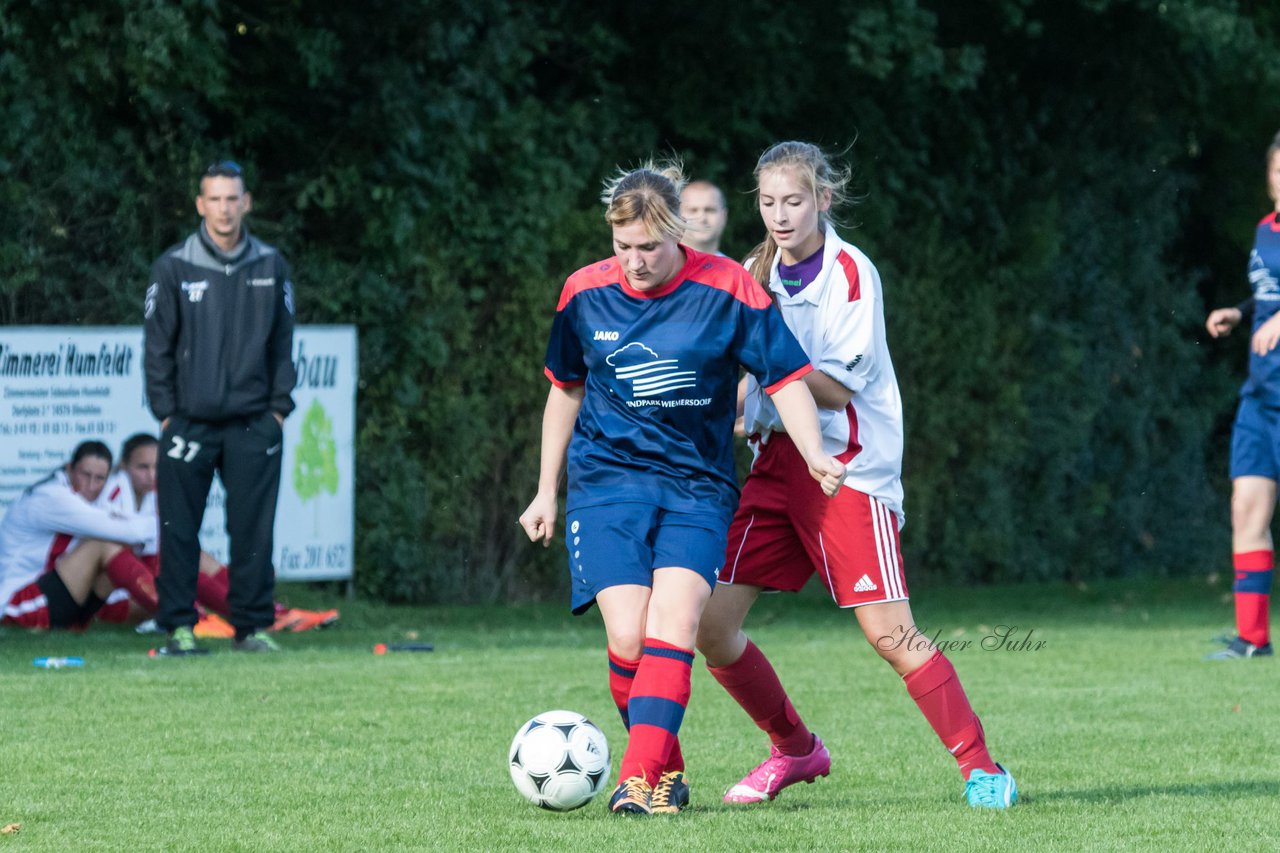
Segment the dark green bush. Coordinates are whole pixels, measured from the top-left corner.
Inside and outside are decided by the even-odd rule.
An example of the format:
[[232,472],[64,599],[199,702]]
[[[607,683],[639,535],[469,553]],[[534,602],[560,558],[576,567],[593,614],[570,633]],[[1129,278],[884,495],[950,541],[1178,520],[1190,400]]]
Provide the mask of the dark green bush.
[[1224,563],[1228,546],[1223,447],[1243,339],[1208,346],[1200,327],[1205,309],[1246,295],[1242,271],[1254,221],[1266,210],[1260,155],[1279,124],[1274,101],[1279,14],[1268,4],[1135,0],[738,3],[413,2],[220,4],[204,1],[119,0],[66,5],[0,0],[0,90],[5,92],[0,141],[0,323],[137,323],[149,260],[193,227],[194,174],[205,161],[231,155],[247,166],[256,204],[251,227],[284,250],[295,266],[302,322],[354,322],[360,329],[357,542],[359,588],[384,600],[473,601],[558,595],[562,552],[530,547],[513,523],[535,486],[545,336],[563,277],[610,249],[595,194],[608,171],[670,151],[730,191],[729,251],[741,254],[759,238],[749,174],[759,151],[782,136],[819,141],[852,161],[860,204],[845,214],[845,233],[877,262],[885,281],[889,332],[908,413],[906,546],[912,574],[988,581],[1193,572]]

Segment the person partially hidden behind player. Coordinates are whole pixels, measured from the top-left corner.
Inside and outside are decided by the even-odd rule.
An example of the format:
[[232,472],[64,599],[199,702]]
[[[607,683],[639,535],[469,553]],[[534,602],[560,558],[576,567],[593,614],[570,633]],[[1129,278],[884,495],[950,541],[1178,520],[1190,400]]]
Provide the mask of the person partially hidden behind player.
[[815,573],[841,608],[850,608],[868,642],[901,677],[910,696],[959,765],[971,807],[1004,808],[1017,801],[1015,780],[988,753],[983,729],[949,660],[918,634],[909,604],[899,545],[903,495],[901,480],[903,429],[901,400],[886,340],[881,282],[876,268],[858,248],[842,240],[828,220],[830,208],[844,199],[848,173],[834,168],[817,145],[785,141],[766,150],[756,166],[758,208],[767,236],[747,261],[751,272],[770,292],[815,369],[803,377],[820,407],[824,449],[848,467],[848,476],[835,499],[821,502],[806,488],[806,463],[797,452],[793,434],[755,381],[749,378],[744,401],[745,432],[754,438],[756,454],[729,532],[725,567],[701,621],[697,645],[714,677],[770,738],[770,756],[727,792],[726,803],[754,803],[772,800],[783,788],[829,774],[829,751],[798,715],[770,662],[742,630],[745,618],[763,590],[799,591]]
[[1280,353],[1275,350],[1280,337],[1280,133],[1276,135],[1266,153],[1267,187],[1274,209],[1258,223],[1247,269],[1253,295],[1238,306],[1214,309],[1205,321],[1211,337],[1227,336],[1249,313],[1253,313],[1248,376],[1240,391],[1240,401],[1232,430],[1230,468],[1232,487],[1231,511],[1236,637],[1227,639],[1227,647],[1208,656],[1212,661],[1269,656],[1274,652],[1269,636],[1269,605],[1274,565],[1274,547],[1271,529],[1277,498],[1277,481],[1280,477]]
[[762,289],[736,262],[680,245],[679,167],[648,164],[607,182],[603,196],[615,254],[573,273],[561,292],[547,350],[545,371],[552,384],[544,411],[538,492],[518,521],[531,539],[548,545],[556,529],[559,475],[568,459],[567,536],[573,612],[579,614],[598,604],[607,634],[610,691],[630,734],[609,808],[614,813],[678,812],[690,799],[677,737],[690,693],[690,674],[698,622],[724,559],[726,530],[737,498],[732,442],[739,364],[758,377],[782,416],[812,480],[794,487],[818,499],[839,489],[845,467],[822,451],[814,401],[801,377],[813,368]]
[[[135,515],[149,519],[158,526],[157,506],[155,490],[158,441],[152,434],[140,433],[127,438],[122,447],[119,464],[106,483],[98,500],[119,515]],[[228,568],[207,552],[201,551],[195,598],[203,612],[194,629],[196,636],[229,638],[234,636],[234,628],[226,621],[230,614],[227,598],[229,587]],[[315,611],[288,607],[275,602],[276,620],[270,631],[302,632],[316,628],[326,628],[336,624],[340,616],[337,609]],[[151,614],[121,590],[115,590],[98,614],[100,620],[110,622],[136,622],[147,619]],[[157,575],[160,569],[158,550],[153,540],[138,551],[138,559]]]
[[698,251],[721,256],[720,241],[727,224],[727,206],[724,194],[714,183],[702,180],[688,182],[680,194],[680,215],[686,224],[686,230],[682,238],[683,243]]
[[0,525],[0,623],[30,628],[84,628],[116,587],[123,588],[144,608],[154,611],[157,601],[153,575],[134,555],[132,548],[150,543],[157,533],[154,521],[135,516],[123,517],[95,504],[111,471],[112,454],[100,441],[85,441],[76,447],[69,462],[26,490],[9,508]]

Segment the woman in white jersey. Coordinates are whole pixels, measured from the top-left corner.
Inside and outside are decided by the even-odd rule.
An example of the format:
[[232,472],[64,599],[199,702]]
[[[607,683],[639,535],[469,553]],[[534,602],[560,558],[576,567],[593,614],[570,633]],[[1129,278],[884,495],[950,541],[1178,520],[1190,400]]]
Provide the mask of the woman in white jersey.
[[[138,433],[129,437],[123,444],[118,467],[110,476],[98,502],[118,515],[142,517],[157,526],[157,537],[136,550],[135,557],[156,576],[159,572],[158,535],[159,522],[155,488],[158,450],[158,438],[148,433]],[[230,614],[227,598],[229,591],[228,567],[201,549],[195,594],[202,614],[194,630],[198,637],[234,637],[234,629],[227,620]],[[270,631],[302,632],[313,629],[330,627],[338,622],[340,615],[337,609],[314,611],[288,607],[275,602],[276,621]],[[107,598],[107,604],[96,614],[99,620],[110,622],[137,622],[155,614],[139,605],[122,590],[117,589]],[[140,631],[161,630],[151,621],[139,626]]]
[[960,767],[969,804],[976,807],[1005,808],[1018,799],[1014,780],[987,752],[983,730],[948,659],[916,630],[909,605],[899,546],[902,506],[901,472],[903,429],[901,401],[886,341],[881,284],[876,268],[860,250],[840,238],[828,220],[832,207],[844,201],[848,173],[835,170],[817,145],[783,141],[762,154],[755,169],[759,211],[768,234],[746,265],[772,296],[815,369],[803,377],[819,406],[825,451],[844,463],[849,471],[839,496],[826,502],[806,479],[806,469],[767,398],[748,376],[743,399],[744,428],[757,453],[730,530],[724,569],[700,624],[697,643],[713,676],[771,738],[770,756],[724,795],[727,803],[751,803],[771,800],[788,785],[829,774],[830,753],[798,716],[769,661],[742,631],[745,618],[762,590],[797,591],[816,573],[840,608],[851,608],[868,641],[904,680],[909,693]]
[[156,603],[152,573],[135,558],[130,548],[156,538],[155,521],[122,516],[94,503],[100,497],[111,467],[111,451],[99,441],[85,441],[75,449],[71,461],[25,491],[9,508],[0,525],[0,622],[30,628],[68,628],[85,626],[116,587],[123,588],[146,609],[154,610]]

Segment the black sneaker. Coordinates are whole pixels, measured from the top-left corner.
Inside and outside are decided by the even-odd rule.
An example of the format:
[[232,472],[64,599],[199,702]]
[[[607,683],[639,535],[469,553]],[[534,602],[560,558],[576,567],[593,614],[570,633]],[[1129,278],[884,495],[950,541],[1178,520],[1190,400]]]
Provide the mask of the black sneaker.
[[635,776],[622,781],[616,788],[609,801],[609,810],[615,814],[652,814],[651,802],[653,791],[643,777]]
[[683,810],[689,805],[690,797],[689,787],[685,779],[682,771],[668,771],[662,775],[658,783],[653,790],[651,798],[651,811],[656,814],[674,814]]
[[1237,636],[1225,649],[1206,656],[1205,660],[1226,660],[1270,656],[1274,655],[1271,643],[1266,643],[1261,646],[1257,646]]
[[157,650],[157,655],[164,656],[192,656],[208,654],[208,650],[198,645],[192,628],[188,626],[181,626],[173,630],[169,635],[166,643]]
[[262,630],[258,630],[242,639],[234,640],[232,644],[232,650],[240,652],[263,653],[277,652],[282,651],[280,647],[269,634]]

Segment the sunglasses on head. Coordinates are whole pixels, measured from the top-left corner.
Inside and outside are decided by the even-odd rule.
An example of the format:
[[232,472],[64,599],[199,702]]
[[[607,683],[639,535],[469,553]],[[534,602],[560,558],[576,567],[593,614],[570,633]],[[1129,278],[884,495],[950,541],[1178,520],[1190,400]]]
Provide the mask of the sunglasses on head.
[[224,160],[210,164],[206,169],[204,173],[205,177],[218,177],[243,178],[243,169],[238,163],[228,160]]

